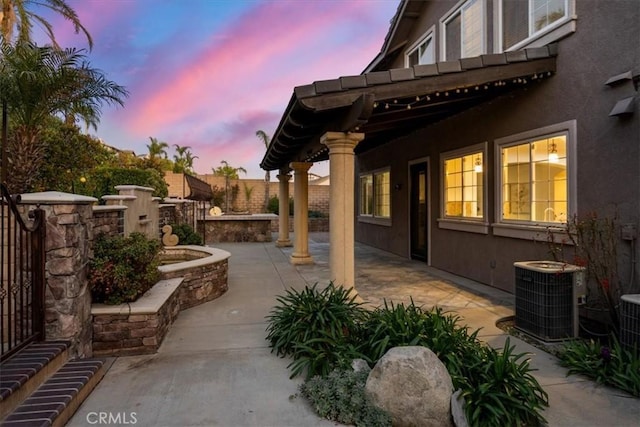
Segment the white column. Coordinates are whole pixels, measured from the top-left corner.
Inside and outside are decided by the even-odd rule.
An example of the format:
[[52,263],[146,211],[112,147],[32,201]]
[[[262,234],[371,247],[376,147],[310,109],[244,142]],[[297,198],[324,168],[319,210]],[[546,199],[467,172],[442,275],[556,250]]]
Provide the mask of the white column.
[[293,162],[289,165],[294,171],[294,245],[293,252],[290,258],[291,264],[311,264],[314,262],[308,251],[308,171],[313,163],[305,162]]
[[277,177],[279,181],[279,234],[276,243],[276,247],[288,247],[293,246],[289,236],[289,180],[291,179],[291,175],[287,173],[280,173]]
[[330,254],[329,258],[331,277],[335,284],[350,288],[355,287],[354,236],[354,211],[355,207],[354,198],[355,190],[354,173],[354,148],[364,137],[364,133],[327,132],[321,138],[321,142],[329,148],[330,168]]

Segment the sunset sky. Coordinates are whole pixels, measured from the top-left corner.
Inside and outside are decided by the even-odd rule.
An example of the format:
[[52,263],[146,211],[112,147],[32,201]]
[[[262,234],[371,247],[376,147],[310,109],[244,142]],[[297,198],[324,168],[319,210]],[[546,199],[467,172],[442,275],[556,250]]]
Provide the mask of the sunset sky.
[[[225,159],[231,166],[246,168],[248,178],[264,178],[264,172],[258,167],[264,153],[264,144],[254,135],[258,129],[273,135],[295,87],[321,80],[359,74],[379,52],[398,4],[398,0],[68,0],[94,39],[94,48],[89,54],[90,63],[130,92],[124,109],[105,108],[97,132],[90,131],[110,145],[144,155],[150,136],[169,143],[171,159],[174,145],[189,146],[197,158],[194,164],[197,174],[209,173]],[[86,48],[86,39],[72,32],[69,24],[52,16],[51,20],[60,46]],[[324,176],[329,171],[326,162],[313,167],[310,171]],[[44,43],[35,30],[34,37]]]

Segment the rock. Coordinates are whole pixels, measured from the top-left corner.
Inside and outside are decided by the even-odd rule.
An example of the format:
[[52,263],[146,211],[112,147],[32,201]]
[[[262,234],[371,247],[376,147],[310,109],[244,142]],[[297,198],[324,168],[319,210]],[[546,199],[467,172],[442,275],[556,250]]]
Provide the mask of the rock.
[[461,395],[463,390],[457,390],[451,397],[451,409],[453,422],[455,427],[469,427],[466,417],[464,407],[465,403],[464,399]]
[[365,360],[361,359],[354,359],[351,364],[351,366],[354,372],[358,373],[359,372],[368,372],[371,370],[368,364]]
[[375,405],[387,411],[391,417],[393,425],[398,427],[421,426],[429,426],[440,427],[452,426],[451,415],[451,398],[453,391],[452,380],[444,365],[430,349],[417,346],[405,346],[390,349],[377,363],[370,373],[367,380],[365,390]]

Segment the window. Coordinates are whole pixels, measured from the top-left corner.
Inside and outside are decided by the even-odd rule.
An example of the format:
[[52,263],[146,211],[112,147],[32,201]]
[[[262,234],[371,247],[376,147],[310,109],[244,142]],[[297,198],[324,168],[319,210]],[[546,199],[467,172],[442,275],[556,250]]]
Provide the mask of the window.
[[482,219],[484,216],[484,210],[483,161],[483,153],[480,151],[464,155],[445,159],[443,168],[444,172],[444,218],[465,218]]
[[485,50],[485,37],[483,0],[468,0],[460,7],[456,9],[443,20],[441,26],[442,29],[443,51],[444,60],[455,60],[460,58],[477,56],[483,54]]
[[361,216],[366,216],[378,218],[390,218],[390,173],[388,169],[381,171],[360,176],[360,205],[359,212]]
[[407,63],[407,67],[424,64],[431,64],[435,63],[435,48],[433,36],[433,32],[432,31],[416,45],[408,51],[406,63]]
[[498,186],[498,196],[499,200],[498,211],[500,222],[507,224],[549,225],[565,223],[575,208],[571,197],[575,198],[575,181],[572,163],[575,158],[575,135],[576,131],[575,120],[498,140],[496,147],[499,157]]
[[554,27],[569,16],[569,0],[502,0],[501,6],[502,14],[501,20],[502,28],[502,46],[503,50],[507,50],[519,43],[527,39],[536,35],[547,31]]

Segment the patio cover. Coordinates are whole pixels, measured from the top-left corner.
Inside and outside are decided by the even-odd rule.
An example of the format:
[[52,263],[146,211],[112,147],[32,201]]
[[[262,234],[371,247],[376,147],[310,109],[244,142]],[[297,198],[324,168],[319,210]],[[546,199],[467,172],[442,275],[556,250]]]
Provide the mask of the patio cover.
[[184,174],[187,184],[189,188],[189,194],[186,199],[198,201],[211,201],[213,198],[213,194],[211,186],[208,183],[188,174]]
[[327,160],[329,156],[328,148],[320,142],[320,137],[327,132],[363,132],[366,138],[357,145],[355,152],[360,153],[420,128],[439,121],[509,92],[522,89],[539,82],[552,75],[556,69],[557,44],[542,47],[415,66],[406,68],[370,72],[355,76],[347,76],[296,87],[260,166],[265,170],[288,170],[290,162],[313,162]]

